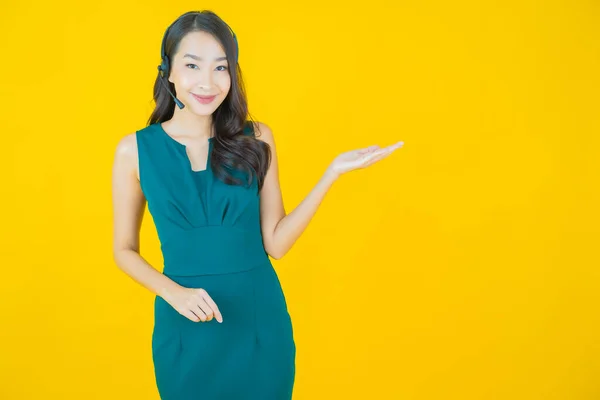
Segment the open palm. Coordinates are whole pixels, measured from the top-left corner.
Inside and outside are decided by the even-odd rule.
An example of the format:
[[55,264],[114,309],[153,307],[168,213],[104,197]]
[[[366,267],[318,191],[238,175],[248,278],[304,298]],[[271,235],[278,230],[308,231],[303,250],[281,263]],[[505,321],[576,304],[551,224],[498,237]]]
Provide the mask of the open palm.
[[381,148],[377,145],[373,145],[366,148],[358,149],[342,153],[333,160],[329,168],[337,175],[339,175],[353,170],[367,167],[387,157],[397,149],[403,146],[404,142],[398,142],[387,147]]

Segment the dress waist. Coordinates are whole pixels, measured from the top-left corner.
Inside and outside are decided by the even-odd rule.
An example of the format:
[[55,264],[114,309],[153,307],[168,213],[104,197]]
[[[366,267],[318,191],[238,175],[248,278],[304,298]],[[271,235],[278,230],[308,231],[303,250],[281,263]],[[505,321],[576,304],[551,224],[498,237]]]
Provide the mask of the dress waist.
[[164,264],[163,274],[185,276],[212,274],[222,274],[246,271],[266,263],[270,262],[262,241],[262,236],[259,232],[227,226],[207,226],[186,230],[180,230],[161,240],[161,249],[163,254]]

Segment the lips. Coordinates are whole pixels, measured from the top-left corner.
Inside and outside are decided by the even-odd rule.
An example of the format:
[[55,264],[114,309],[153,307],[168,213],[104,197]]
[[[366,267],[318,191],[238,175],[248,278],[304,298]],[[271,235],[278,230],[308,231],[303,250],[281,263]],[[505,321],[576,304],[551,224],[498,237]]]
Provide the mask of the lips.
[[216,97],[216,95],[208,96],[198,95],[191,93],[196,97],[202,99],[211,99],[215,97]]
[[192,93],[192,94],[196,100],[202,104],[207,104],[213,101],[216,97],[216,95],[210,96],[205,96],[197,95]]

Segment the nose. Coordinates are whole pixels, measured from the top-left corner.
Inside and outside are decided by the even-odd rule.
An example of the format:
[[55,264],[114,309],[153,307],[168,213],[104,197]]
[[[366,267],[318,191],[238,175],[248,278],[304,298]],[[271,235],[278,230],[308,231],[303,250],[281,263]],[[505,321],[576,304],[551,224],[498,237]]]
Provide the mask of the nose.
[[210,91],[210,90],[212,86],[212,75],[206,68],[200,75],[199,82],[198,80],[197,87],[200,89],[206,91]]

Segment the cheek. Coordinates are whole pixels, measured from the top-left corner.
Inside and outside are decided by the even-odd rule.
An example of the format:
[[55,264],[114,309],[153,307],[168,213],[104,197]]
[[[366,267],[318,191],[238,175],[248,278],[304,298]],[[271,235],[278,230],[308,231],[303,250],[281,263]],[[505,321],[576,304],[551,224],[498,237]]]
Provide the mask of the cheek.
[[180,73],[179,76],[178,82],[181,87],[188,88],[193,86],[194,84],[194,79],[192,74],[186,73]]
[[231,79],[229,75],[228,74],[223,76],[218,79],[218,84],[220,88],[223,92],[228,92],[231,86]]

